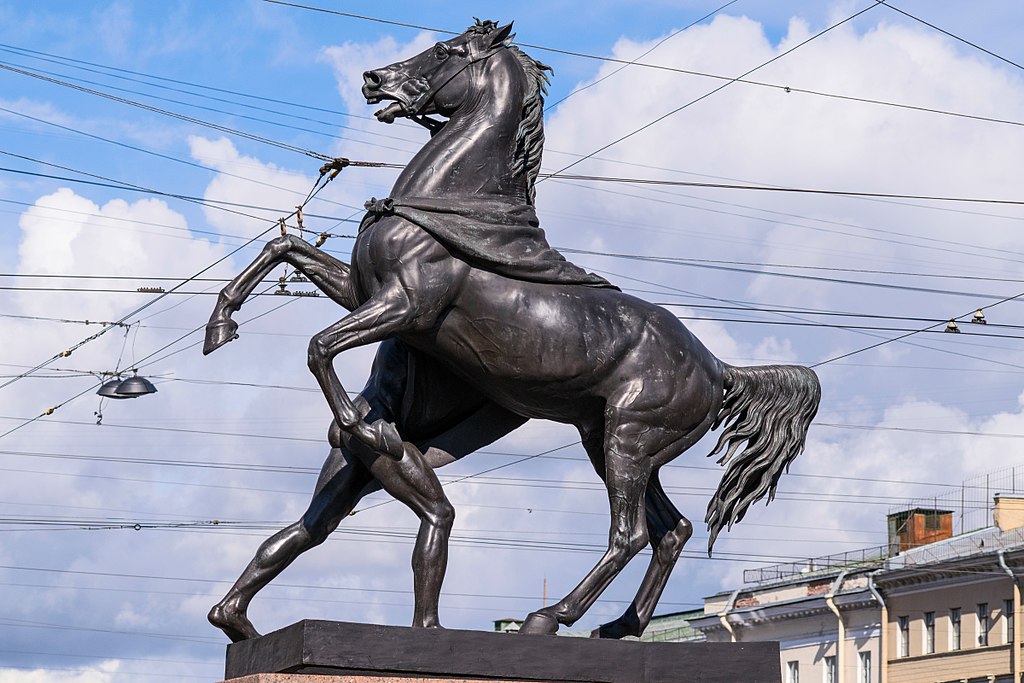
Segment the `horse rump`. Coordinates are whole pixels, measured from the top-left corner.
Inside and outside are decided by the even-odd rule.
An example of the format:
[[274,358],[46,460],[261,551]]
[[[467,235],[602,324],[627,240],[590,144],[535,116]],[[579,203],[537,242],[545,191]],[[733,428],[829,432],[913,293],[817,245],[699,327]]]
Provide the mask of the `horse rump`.
[[734,367],[726,365],[724,376],[725,394],[723,404],[712,428],[725,427],[709,457],[725,451],[717,463],[728,465],[717,490],[709,503],[705,520],[709,530],[708,553],[723,528],[730,528],[742,519],[751,505],[767,495],[769,503],[774,497],[778,481],[804,447],[807,430],[817,411],[820,399],[820,385],[816,374],[808,367],[781,365]]

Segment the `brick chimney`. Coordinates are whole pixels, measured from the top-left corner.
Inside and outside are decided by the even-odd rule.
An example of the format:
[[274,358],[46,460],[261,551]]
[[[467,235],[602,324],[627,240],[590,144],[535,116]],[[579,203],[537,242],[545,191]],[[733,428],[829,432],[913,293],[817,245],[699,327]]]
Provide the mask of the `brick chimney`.
[[[896,554],[917,547],[947,539],[952,537],[952,511],[926,508],[915,508],[888,515],[888,537],[890,554]],[[1020,511],[1020,526],[1024,526],[1024,499],[1019,499],[1021,504]]]

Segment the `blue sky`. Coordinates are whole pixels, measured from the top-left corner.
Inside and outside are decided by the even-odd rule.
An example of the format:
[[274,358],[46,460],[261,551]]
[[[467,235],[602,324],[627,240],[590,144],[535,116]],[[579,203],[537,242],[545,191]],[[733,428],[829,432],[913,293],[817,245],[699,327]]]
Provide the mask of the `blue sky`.
[[[241,311],[242,339],[205,359],[194,345],[218,287],[257,254],[252,246],[169,298],[45,370],[0,389],[0,434],[57,405],[59,410],[0,439],[0,681],[216,680],[225,639],[205,623],[205,612],[244,566],[261,539],[302,512],[322,457],[329,414],[304,364],[307,339],[343,314],[326,300],[258,296]],[[591,252],[698,259],[681,265],[580,254],[571,257],[639,296],[669,304],[720,358],[732,363],[820,362],[1020,293],[1021,207],[551,181],[538,188],[539,217],[555,246]],[[83,321],[114,320],[153,298],[131,290],[193,275],[261,231],[306,193],[321,162],[307,156],[0,69],[0,150],[51,164],[3,155],[0,170],[2,375],[14,377],[100,329]],[[1003,120],[1002,124],[737,83],[578,166],[583,174],[679,180],[707,180],[894,193],[1020,199],[1024,72],[880,5],[756,73],[760,82]],[[986,310],[988,329],[961,320],[962,335],[923,334],[820,367],[824,400],[818,426],[772,507],[757,509],[704,560],[700,519],[720,472],[697,445],[664,477],[671,493],[699,529],[665,592],[661,612],[696,606],[703,596],[737,585],[745,567],[883,544],[885,511],[983,472],[1024,462],[1015,435],[1024,434],[1019,329],[1024,317],[1015,299]],[[0,63],[317,152],[401,163],[424,141],[418,127],[377,123],[358,95],[359,73],[417,52],[437,37],[421,31],[250,0],[223,2],[0,2]],[[549,597],[567,592],[599,555],[608,524],[604,494],[566,427],[536,423],[441,473],[454,479],[564,444],[564,451],[450,486],[459,515],[441,619],[452,627],[483,629],[495,618],[523,615],[538,606],[545,580]],[[277,586],[253,603],[253,620],[265,631],[308,616],[404,625],[410,618],[409,536],[416,519],[395,503],[347,519],[333,540],[298,560]],[[513,20],[521,42],[630,60],[718,5],[689,2],[521,2],[506,16],[481,3],[372,5],[320,0],[319,6],[440,29],[462,30],[474,17]],[[738,0],[714,18],[662,43],[642,61],[731,78],[872,3],[766,3]],[[545,169],[555,170],[718,86],[722,81],[633,66],[572,97],[548,114]],[[905,0],[901,8],[1021,64],[1019,2],[942,4]],[[349,168],[311,207],[310,227],[344,234],[365,198],[387,195],[393,172]],[[555,69],[549,103],[619,68],[607,62],[530,49]],[[156,381],[160,393],[130,402],[98,403],[90,373],[135,366]],[[13,172],[82,177],[76,170],[174,194],[269,207],[244,216],[170,198]],[[628,604],[643,572],[641,557],[577,626],[590,629]],[[347,352],[336,364],[347,387],[361,387],[373,350]],[[350,242],[338,237],[325,246],[344,259]]]

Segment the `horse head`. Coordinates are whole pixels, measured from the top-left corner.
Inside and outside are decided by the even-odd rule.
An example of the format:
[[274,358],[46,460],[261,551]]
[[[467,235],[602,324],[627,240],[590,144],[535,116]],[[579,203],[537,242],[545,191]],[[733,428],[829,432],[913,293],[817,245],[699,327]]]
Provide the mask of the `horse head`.
[[494,21],[478,21],[465,32],[452,39],[436,43],[432,48],[410,58],[385,67],[364,72],[362,92],[369,105],[391,100],[390,104],[374,114],[379,120],[391,124],[397,116],[414,118],[421,115],[436,114],[448,116],[461,107],[470,91],[470,67],[491,57],[509,47],[512,23],[499,27]]

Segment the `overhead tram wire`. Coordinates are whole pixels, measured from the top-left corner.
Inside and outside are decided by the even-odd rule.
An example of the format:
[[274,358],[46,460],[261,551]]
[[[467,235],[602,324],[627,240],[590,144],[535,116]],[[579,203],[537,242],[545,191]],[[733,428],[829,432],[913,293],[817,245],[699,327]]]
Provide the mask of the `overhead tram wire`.
[[[873,105],[892,107],[925,113],[929,113],[985,122],[1018,126],[1024,126],[1024,122],[951,111],[934,108],[814,90],[781,84],[764,82],[743,78],[738,78],[669,66],[629,60],[516,41],[522,47],[575,57],[682,74],[707,78],[723,81],[736,82],[771,89],[788,94],[795,93]],[[269,3],[367,21],[457,36],[458,32],[437,28],[433,28],[313,6],[279,0],[262,0]]]
[[[815,368],[871,350],[895,342],[904,340],[912,336],[929,331],[946,323],[939,323],[908,332],[894,338],[886,339],[871,345],[822,360],[809,366]],[[986,310],[1007,302],[1019,299],[1024,296],[1024,292],[1019,293],[972,309],[972,310],[958,316],[954,316],[951,321],[969,316],[978,308]]]
[[[4,62],[0,62],[0,67],[6,66],[19,68],[29,73],[64,79],[69,81],[97,86],[162,102],[167,102],[197,109],[300,132],[309,133],[331,139],[369,145],[383,149],[411,154],[415,150],[403,149],[352,137],[342,137],[331,132],[315,130],[236,112],[227,111],[201,104],[185,102],[135,90],[97,82],[39,69],[30,70],[23,65]],[[416,141],[372,131],[366,131],[339,124],[326,124],[344,129],[377,136],[412,143]],[[102,91],[95,91],[97,93],[110,94]]]
[[[723,308],[752,313],[821,315],[888,320],[906,320],[911,322],[934,321],[934,325],[924,329],[911,329],[891,326],[845,323],[831,323],[812,320],[798,320],[794,321],[732,318],[706,315],[675,315],[678,320],[717,322],[735,324],[746,324],[791,326],[824,329],[854,331],[858,330],[944,334],[944,330],[932,329],[937,326],[945,326],[949,319],[891,316],[866,314],[862,315],[837,312],[819,312],[796,309],[762,309],[740,306],[731,307],[711,306],[681,302],[661,302],[657,305],[690,308]],[[25,287],[0,285],[0,291],[68,293],[135,294],[147,293],[129,289],[54,287]],[[948,340],[967,344],[971,338],[984,338],[1014,340],[1024,340],[1024,334],[1003,334],[978,330]],[[172,294],[184,296],[217,296],[217,291],[177,291]],[[1022,325],[1010,325],[988,324],[984,329],[1024,329]],[[323,299],[323,297],[300,297],[289,297],[284,303],[292,303],[303,298]],[[189,331],[176,342],[201,330],[201,326]],[[254,294],[253,297],[276,296],[267,292]],[[265,315],[276,309],[260,314]],[[276,281],[270,288],[277,286]],[[9,317],[1,313],[0,317]]]
[[[34,172],[18,169],[0,167],[0,172],[6,172],[16,174],[120,190],[173,198],[207,207],[230,211],[227,207],[245,208],[249,209],[280,213],[280,209],[276,208],[221,200],[216,200],[140,187],[120,181],[106,182],[91,181],[79,178]],[[304,216],[329,220],[355,222],[341,217],[310,213],[304,211]],[[235,211],[234,213],[261,221],[269,220],[265,217],[257,216]],[[71,172],[80,173],[94,177],[103,177],[69,168]],[[48,162],[32,159],[38,163],[65,168]],[[0,154],[8,154],[1,149]]]
[[[75,63],[93,64],[50,54],[30,51],[20,52],[21,48],[12,48],[0,44],[0,51],[5,51],[20,56],[78,69],[110,78],[114,78],[187,95],[281,116],[286,118],[299,120],[331,127],[337,127],[382,138],[405,142],[416,142],[411,139],[347,126],[334,122],[330,122],[268,108],[179,88],[175,88],[141,79],[126,77],[100,70],[79,66]],[[236,96],[271,101],[347,117],[376,122],[375,117],[354,114],[317,107],[310,107],[280,100],[275,100],[254,95],[231,91]],[[58,73],[36,70],[40,73],[75,80],[79,82],[113,88],[120,91],[191,106],[200,106],[190,103],[156,97],[152,94],[76,78]],[[188,84],[193,87],[215,91],[219,89],[199,84]],[[115,66],[98,65],[103,69],[118,70]],[[38,54],[46,55],[55,59],[34,56]],[[236,115],[232,112],[221,112],[215,109],[207,110]],[[420,130],[410,124],[409,130]],[[23,68],[29,68],[19,64],[11,64]],[[161,79],[157,76],[147,76],[148,78]]]
[[[747,261],[724,259],[708,259],[674,256],[658,256],[617,252],[607,252],[578,249],[576,253],[631,259],[635,258],[668,263],[704,263],[714,265],[742,266],[754,268],[769,268],[891,276],[931,279],[940,279],[1006,283],[1020,283],[1020,278],[1002,277],[957,273],[943,273],[844,267],[772,262]],[[56,273],[0,273],[0,278],[53,279],[164,281],[178,280],[185,276],[115,275]],[[194,282],[228,282],[230,278],[194,277]],[[99,217],[101,214],[74,211],[70,213]],[[569,251],[574,248],[561,246],[558,250]],[[172,227],[167,224],[150,224],[162,227]],[[801,312],[811,312],[815,309],[801,309]],[[34,206],[27,203],[20,203],[26,206]],[[907,319],[904,315],[896,318]],[[127,218],[126,222],[136,222]],[[874,314],[864,314],[866,318]]]
[[[321,468],[284,465],[260,464],[245,462],[155,458],[34,451],[0,450],[0,454],[19,457],[73,461],[114,463],[120,465],[154,466],[182,469],[211,470],[298,475],[303,476],[317,475]],[[877,432],[904,432],[954,436],[986,437],[1005,439],[1024,439],[1024,433],[1002,433],[895,426],[836,423],[820,423],[829,428]],[[788,479],[827,479],[831,481],[853,481],[865,483],[928,487],[934,489],[958,489],[963,485],[928,481],[835,475],[824,475],[794,472],[786,475]],[[722,472],[719,466],[689,465],[673,462],[663,466],[669,470]],[[586,457],[556,456],[543,452],[529,457],[575,463],[588,463]],[[254,434],[249,436],[263,438],[277,438],[294,442],[323,444],[324,440]],[[520,458],[523,454],[483,449],[475,453],[491,457]],[[221,432],[149,427],[148,430],[192,433],[206,435],[225,435]],[[91,422],[49,420],[55,423],[86,426],[96,426]],[[134,425],[104,424],[103,427],[135,427]],[[305,495],[308,491],[288,491],[292,493]],[[68,476],[79,476],[78,472]],[[452,475],[454,480],[460,475]]]
[[[207,90],[314,111],[335,114],[372,121],[374,117],[358,115],[326,108],[222,88],[125,69],[0,43],[0,48],[20,54],[41,55],[63,61],[57,63],[83,64],[120,73],[128,73],[159,81],[174,83]],[[894,107],[923,112],[1009,125],[1024,126],[1024,122],[968,114],[912,105],[811,90],[791,86],[740,79],[742,83],[774,89],[788,93],[799,93],[870,104]],[[529,44],[523,46],[577,57],[617,63],[623,66],[636,66],[722,80],[731,80],[730,77],[641,62],[634,60],[627,60]],[[292,6],[349,17],[416,28],[411,25],[314,7],[287,3]],[[629,165],[637,164],[614,159],[593,158],[601,160]],[[445,33],[442,29],[423,29]]]
[[[1013,263],[1024,263],[1018,251],[981,246],[974,244],[914,234],[896,230],[886,229],[768,209],[760,207],[659,190],[650,191],[677,199],[686,198],[705,203],[749,209],[769,216],[754,215],[644,195],[618,191],[590,184],[559,180],[553,180],[558,184],[594,192],[600,192],[642,201],[646,204],[653,203],[735,217],[796,229],[839,235],[852,238],[908,246],[915,248]],[[1016,217],[969,211],[965,212],[950,207],[921,204],[906,204],[915,208],[961,213],[981,213],[988,216],[1024,221],[1024,216]],[[643,223],[622,222],[588,217],[596,225],[622,225],[646,229],[659,227]],[[777,219],[772,216],[785,216],[812,223],[807,224]],[[860,232],[853,232],[822,226],[817,224],[852,228]],[[660,232],[680,232],[678,228],[670,228],[666,226]],[[697,232],[692,235],[713,239],[710,234]],[[886,235],[896,235],[913,241],[891,238]],[[893,200],[872,200],[890,204]],[[949,245],[955,249],[933,245]]]
[[[278,211],[270,207],[263,207],[254,205],[216,200],[212,200],[169,192],[165,192],[154,190],[145,190],[138,187],[117,183],[103,183],[50,174],[45,174],[9,168],[0,168],[0,171],[5,171],[20,174],[57,179],[64,181],[119,189],[136,192],[142,191],[159,196],[167,196],[205,204],[216,204],[271,211]],[[307,216],[343,222],[356,222],[350,217],[345,218],[334,216],[325,216],[320,214],[306,213]],[[822,230],[813,226],[797,226],[794,227],[804,227],[808,229]],[[924,245],[918,245],[908,244],[912,246],[937,249],[937,247],[928,247]],[[866,239],[881,239],[868,236],[857,236]],[[989,258],[997,258],[994,256],[990,257],[983,254],[977,254],[977,256]],[[1021,259],[999,259],[1017,262]],[[350,237],[347,235],[335,235],[342,237]],[[945,242],[954,243],[953,241],[943,240]],[[860,226],[853,226],[865,229]],[[241,237],[237,239],[247,239]],[[652,201],[661,201],[656,199]]]
[[879,0],[879,2],[894,11],[909,18],[933,29],[951,38],[969,46],[1018,69],[1024,70],[1024,66],[1017,62],[1011,60],[960,36],[955,34],[897,7],[887,0]]
[[[27,70],[14,67],[0,63],[0,69],[16,73],[131,106],[222,132],[310,157],[323,162],[331,162],[335,158],[328,155],[287,143],[183,114],[74,84]],[[397,166],[376,162],[351,161],[349,165],[382,168],[387,168]]]
[[[586,255],[639,261],[728,272],[737,272],[760,276],[777,277],[830,284],[860,286],[884,289],[894,291],[903,291],[956,296],[997,298],[1002,295],[992,293],[895,284],[890,282],[882,282],[844,278],[832,278],[824,276],[772,271],[763,269],[767,264],[759,268],[715,262],[705,262],[701,260],[606,252],[559,246],[559,250],[569,254]],[[1020,280],[1007,280],[1019,284]]]
[[[778,54],[747,71],[698,97],[658,117],[622,136],[577,159],[547,177],[557,177],[590,158],[650,128],[660,122],[693,105],[710,97],[743,78],[775,62],[838,27],[843,25],[869,11],[879,4],[879,0],[873,0],[872,4],[837,22],[818,32],[794,46]],[[542,182],[544,178],[537,181]]]
[[[266,187],[294,193],[301,196],[301,192],[263,181],[247,176],[241,175],[195,162],[105,137],[36,117],[22,112],[0,107],[0,111],[27,119],[109,144],[207,171],[242,180]],[[352,209],[357,207],[330,200],[320,199],[326,203]]]
[[[118,325],[110,325],[105,327],[29,370],[0,384],[1,390],[43,368],[59,358],[66,357],[86,344],[102,336],[111,329],[115,329]],[[246,242],[227,253],[193,275],[193,277],[199,276],[220,264],[250,244],[263,237],[279,224],[273,220],[267,228]],[[170,294],[185,286],[191,279],[186,279],[121,317],[117,322],[124,323],[128,319],[155,304]],[[98,178],[105,181],[112,181],[109,178],[29,157],[0,150],[2,154]],[[323,175],[314,186],[303,205],[309,201],[326,186],[327,182],[323,182]],[[262,221],[267,219],[224,207],[213,205],[215,208]],[[0,435],[2,438],[42,417],[44,413]],[[282,220],[287,220],[296,215],[300,208],[295,208]],[[141,186],[133,186],[142,191],[152,191]],[[51,412],[68,401],[64,401],[54,408],[47,409]],[[77,398],[87,392],[82,392],[73,398]]]
[[[540,173],[541,179],[556,178],[566,180],[664,186],[792,193],[888,199],[911,199],[918,200],[1024,206],[1024,200],[969,198],[964,197],[859,191],[739,184],[714,183],[660,179],[653,179],[563,174],[559,171],[548,173]],[[644,129],[642,128],[607,145],[605,149]],[[586,154],[577,161],[563,168],[568,168],[589,158]],[[664,118],[675,112],[669,112]]]
[[[788,192],[872,198],[889,198],[1016,205],[1024,205],[1024,201],[996,199],[992,200],[972,198],[818,189],[812,188],[791,188],[759,185],[715,183],[635,178],[576,175],[563,174],[562,172],[663,119],[735,82],[735,78],[722,86],[661,117],[637,130],[588,155],[582,155],[570,164],[555,172],[541,174],[541,180],[557,177],[567,180],[713,188]],[[183,115],[104,93],[83,89],[88,92],[170,116],[225,132],[304,154],[322,160],[331,160],[328,156],[268,138],[193,117]],[[786,55],[828,31],[858,15],[854,16],[827,28],[803,42],[757,67],[752,72]],[[404,165],[381,162],[348,160],[350,165],[355,166],[401,169]],[[55,82],[80,90],[84,88],[60,81]],[[28,71],[18,71],[27,75],[39,76]],[[56,81],[44,76],[44,80]],[[859,13],[867,12],[870,6]],[[0,68],[9,68],[1,64]]]
[[[930,351],[983,362],[1016,369],[1024,369],[1024,365],[1021,365],[956,351],[934,347],[901,339],[901,343]],[[597,272],[601,272],[632,281],[659,286],[667,290],[693,295],[693,293],[674,286],[661,283],[653,283],[649,281],[621,274],[598,270]],[[706,295],[699,295],[703,300],[716,301],[742,306],[751,304],[748,302]],[[884,336],[861,330],[852,330],[854,333],[878,339],[886,339]],[[778,314],[784,317],[806,321],[806,318],[784,314]]]
[[[295,108],[375,121],[373,116],[363,116],[293,101],[274,98],[188,81],[161,76],[69,57],[8,44],[0,43],[0,48],[24,56],[40,55],[58,60],[69,65],[82,64],[119,73],[125,73],[165,82],[172,83],[255,100],[290,106]],[[418,128],[410,125],[410,129],[420,130]],[[116,77],[115,73],[109,76]],[[146,81],[136,81],[142,83]]]
[[[622,178],[602,176],[584,176],[560,175],[556,172],[541,174],[544,178],[627,184],[684,186],[720,189],[741,190],[874,198],[901,198],[945,202],[1024,206],[1024,200],[936,195],[926,195],[845,190],[755,185],[706,183],[636,178]],[[215,201],[143,188],[126,183],[115,181],[105,187],[138,191],[195,201],[205,201],[213,203],[274,211],[274,209],[222,201]],[[385,162],[352,160],[347,160],[351,165],[378,168],[403,169],[404,165]],[[98,178],[104,177],[52,163],[0,150],[4,154]],[[33,173],[16,169],[0,168],[0,171],[10,172],[75,182],[74,178]],[[340,220],[333,216],[315,216],[331,220]],[[303,213],[309,216],[314,214]]]
[[657,42],[650,48],[626,64],[621,65],[613,71],[587,84],[575,89],[565,96],[553,103],[545,104],[544,113],[552,110],[573,96],[595,86],[619,73],[630,66],[634,65],[640,60],[650,54],[666,42],[696,25],[712,17],[740,0],[729,0],[729,1],[683,27],[674,31]]

